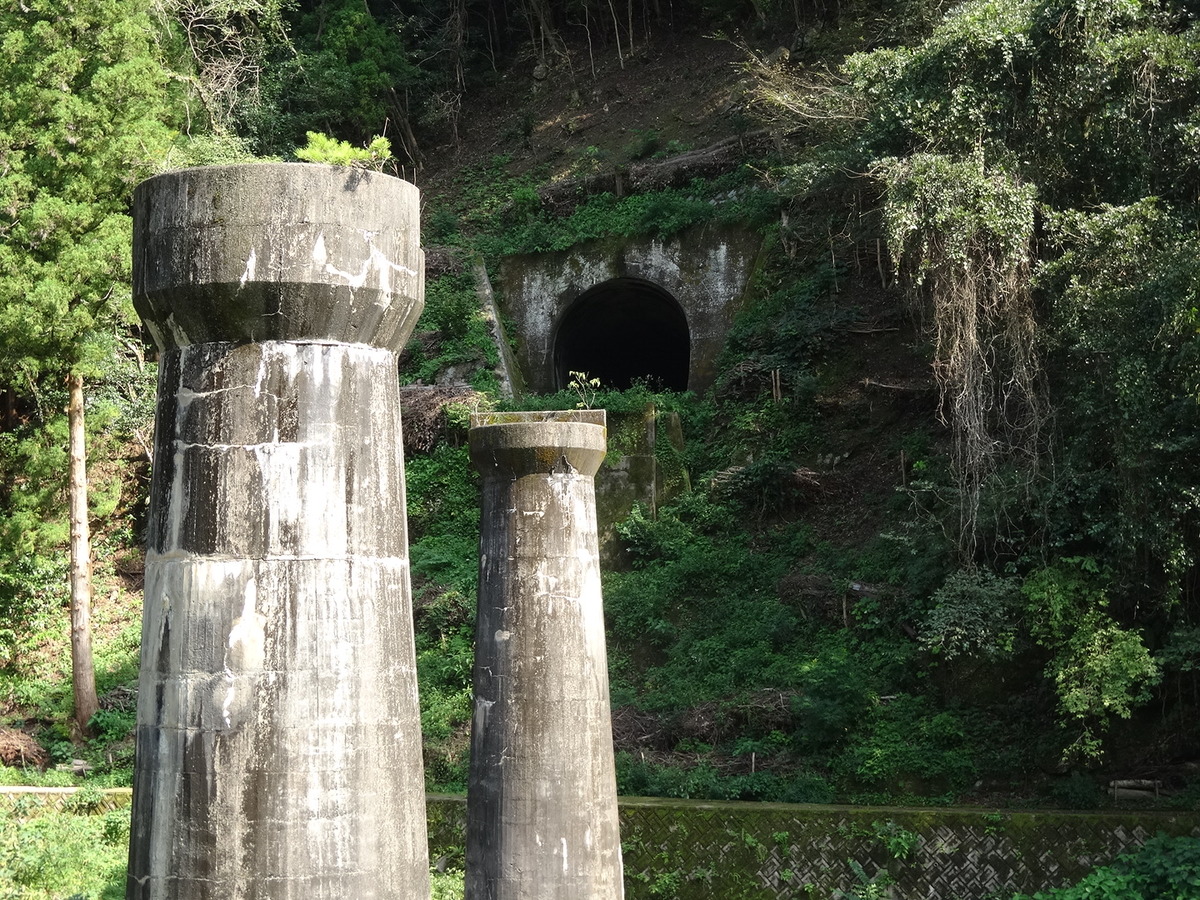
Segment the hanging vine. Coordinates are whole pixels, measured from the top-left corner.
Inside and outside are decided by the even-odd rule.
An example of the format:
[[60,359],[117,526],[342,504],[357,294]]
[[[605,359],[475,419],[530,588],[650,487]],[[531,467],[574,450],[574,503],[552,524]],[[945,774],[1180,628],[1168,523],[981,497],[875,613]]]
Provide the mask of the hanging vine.
[[886,187],[885,226],[891,256],[934,340],[934,370],[941,394],[940,417],[953,429],[954,467],[959,489],[958,548],[967,564],[975,558],[980,530],[980,509],[984,488],[1002,460],[1016,461],[1027,486],[1035,471],[1037,438],[1046,415],[1038,394],[1039,366],[1035,345],[1036,325],[1030,287],[1035,197],[1033,188],[1006,174],[987,170],[981,155],[965,159],[921,153],[908,158],[882,160],[873,170]]

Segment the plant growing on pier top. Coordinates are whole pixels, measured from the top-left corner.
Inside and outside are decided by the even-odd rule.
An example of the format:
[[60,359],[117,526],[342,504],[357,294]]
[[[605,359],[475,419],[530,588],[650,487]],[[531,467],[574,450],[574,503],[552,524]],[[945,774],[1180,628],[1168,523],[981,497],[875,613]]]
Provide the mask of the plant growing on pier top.
[[376,136],[363,148],[353,147],[349,142],[338,140],[322,133],[309,131],[306,146],[296,149],[295,154],[299,159],[307,162],[372,169],[380,172],[393,159],[390,143],[386,137]]
[[579,409],[591,409],[596,398],[597,393],[601,387],[601,382],[599,378],[591,377],[585,372],[571,371],[568,387],[577,397],[575,407]]

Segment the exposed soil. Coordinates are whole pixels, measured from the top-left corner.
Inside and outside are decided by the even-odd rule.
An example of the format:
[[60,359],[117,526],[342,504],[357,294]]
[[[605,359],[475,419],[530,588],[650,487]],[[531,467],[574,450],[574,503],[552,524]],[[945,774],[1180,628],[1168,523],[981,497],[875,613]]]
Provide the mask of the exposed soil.
[[749,79],[744,70],[747,51],[730,40],[687,34],[675,34],[623,49],[620,58],[615,47],[594,47],[590,56],[586,43],[571,47],[571,65],[563,61],[552,67],[532,61],[498,75],[495,83],[467,96],[458,119],[457,130],[448,126],[425,142],[425,166],[415,178],[429,200],[453,190],[453,178],[463,170],[502,154],[511,157],[510,174],[536,172],[541,180],[552,181],[582,173],[589,163],[623,163],[634,159],[706,147],[754,127],[747,110]]
[[0,728],[0,764],[12,767],[33,767],[44,769],[49,765],[50,759],[46,752],[30,734],[14,729]]
[[920,351],[918,329],[905,313],[895,291],[881,285],[872,273],[864,272],[841,286],[841,304],[857,313],[855,321],[841,329],[841,342],[831,351],[818,400],[823,433],[830,450],[813,464],[828,487],[824,502],[806,509],[806,519],[824,538],[841,544],[856,545],[880,533],[879,510],[907,483],[911,461],[896,443],[910,429],[925,422],[938,438],[949,437],[937,420],[938,392],[928,361]]

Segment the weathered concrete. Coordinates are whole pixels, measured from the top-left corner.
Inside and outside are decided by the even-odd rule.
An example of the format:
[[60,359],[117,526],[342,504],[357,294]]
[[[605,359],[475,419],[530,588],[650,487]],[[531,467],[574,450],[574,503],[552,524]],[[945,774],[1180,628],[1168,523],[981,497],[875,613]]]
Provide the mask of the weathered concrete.
[[190,170],[149,179],[135,197],[134,275],[137,307],[160,348],[215,342],[298,341],[323,340],[363,344],[400,351],[411,332],[423,306],[423,256],[419,244],[419,191],[411,184],[371,171],[300,164],[251,164]]
[[472,262],[471,267],[476,286],[476,291],[488,328],[497,351],[499,362],[495,369],[501,396],[510,399],[523,393],[524,389],[521,373],[508,340],[485,263],[482,258],[477,256]]
[[474,415],[469,436],[472,460],[483,476],[481,558],[474,680],[475,703],[468,795],[466,899],[478,900],[620,900],[623,889],[595,513],[593,477],[605,454],[604,411]]
[[131,900],[325,900],[430,896],[406,535],[401,424],[394,350],[405,340],[422,306],[417,191],[412,185],[378,174],[316,166],[279,164],[189,170],[150,179],[135,194],[135,302],[162,349],[146,576],[133,817],[127,897]]
[[[570,332],[571,319],[577,312],[597,301],[603,303],[605,286],[621,281],[653,287],[668,295],[686,319],[688,350],[686,388],[701,392],[711,385],[717,374],[716,363],[758,258],[762,237],[751,230],[701,225],[667,239],[607,239],[588,243],[560,252],[506,257],[501,268],[503,293],[502,311],[514,324],[518,364],[531,391],[551,391],[566,387],[566,370],[581,368],[562,361],[562,337]],[[648,321],[639,325],[637,306],[620,312],[632,340],[641,331],[653,330],[659,323]]]
[[648,404],[641,411],[607,413],[608,451],[603,468],[596,475],[595,486],[601,562],[609,566],[626,566],[629,560],[623,549],[624,541],[616,532],[616,526],[627,518],[637,502],[642,504],[653,518],[657,516],[658,509],[691,489],[690,476],[683,463],[684,443],[681,421],[677,413],[659,411],[654,404]]

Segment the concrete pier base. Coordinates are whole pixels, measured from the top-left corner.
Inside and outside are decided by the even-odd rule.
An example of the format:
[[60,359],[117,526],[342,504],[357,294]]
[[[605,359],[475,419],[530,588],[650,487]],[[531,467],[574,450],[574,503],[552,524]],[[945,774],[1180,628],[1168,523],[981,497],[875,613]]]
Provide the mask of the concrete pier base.
[[135,194],[135,301],[161,349],[139,697],[133,816],[127,896],[131,900],[409,900],[430,895],[407,549],[401,426],[395,352],[407,337],[422,305],[417,191],[409,184],[377,174],[315,166],[268,164],[188,170],[145,181]]
[[596,526],[593,477],[605,454],[604,411],[573,412],[496,414],[473,417],[470,438],[471,459],[483,476],[480,580],[474,676],[475,703],[468,794],[466,899],[471,900],[606,900],[624,897]]

